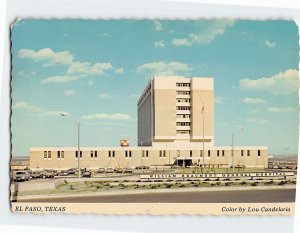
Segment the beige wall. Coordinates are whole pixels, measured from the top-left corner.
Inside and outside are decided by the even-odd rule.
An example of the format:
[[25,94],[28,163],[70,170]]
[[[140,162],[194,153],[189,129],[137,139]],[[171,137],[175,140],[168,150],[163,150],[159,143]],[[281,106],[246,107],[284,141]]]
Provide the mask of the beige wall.
[[[80,162],[80,166],[92,169],[96,169],[100,167],[111,167],[115,168],[134,167],[142,165],[152,166],[161,165],[161,166],[176,163],[176,156],[180,159],[185,159],[192,158],[194,162],[202,164],[203,158],[200,153],[201,149],[196,150],[192,150],[192,157],[190,157],[190,150],[179,150],[164,148],[143,147],[145,156],[148,150],[148,157],[142,157],[142,147],[135,147],[124,149],[117,147],[115,148],[82,148],[83,156]],[[50,168],[60,170],[77,167],[78,161],[75,155],[76,148],[32,148],[30,151],[30,168],[34,170]],[[268,161],[268,152],[267,147],[236,147],[234,154],[234,164],[237,165],[249,167],[267,167]],[[208,157],[208,150],[205,150],[204,160],[205,165],[216,166],[221,165],[229,168],[232,164],[231,147],[214,147],[210,152],[210,157]],[[57,159],[57,150],[64,151],[64,159]],[[44,159],[44,151],[51,151],[51,159]],[[91,151],[97,150],[97,158],[91,158]],[[108,151],[115,151],[115,157],[108,157]],[[125,157],[125,150],[131,151],[131,157]],[[244,150],[244,156],[241,156],[241,150]],[[250,156],[247,156],[247,150],[250,150]],[[217,150],[221,151],[218,158],[217,154]],[[260,151],[260,156],[257,155],[259,149]],[[224,156],[222,156],[222,150],[224,150]],[[162,151],[162,157],[160,157],[160,151]]]
[[154,112],[154,140],[161,139],[172,139],[174,140],[176,136],[176,90],[174,89],[169,90],[163,89],[156,89],[154,92],[154,107],[155,105]]

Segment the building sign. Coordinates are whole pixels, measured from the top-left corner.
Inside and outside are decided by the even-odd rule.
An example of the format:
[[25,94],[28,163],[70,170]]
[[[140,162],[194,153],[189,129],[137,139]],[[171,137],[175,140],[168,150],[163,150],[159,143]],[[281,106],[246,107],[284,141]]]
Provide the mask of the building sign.
[[269,178],[279,178],[292,177],[295,175],[294,172],[257,172],[255,173],[200,173],[172,174],[158,174],[140,175],[140,179],[143,180],[159,180],[163,179],[170,180],[174,179],[175,180],[180,180],[191,179],[195,180],[200,179],[217,178],[221,178],[225,179],[230,178],[240,179],[247,178],[251,179],[254,178],[260,178],[264,179]]

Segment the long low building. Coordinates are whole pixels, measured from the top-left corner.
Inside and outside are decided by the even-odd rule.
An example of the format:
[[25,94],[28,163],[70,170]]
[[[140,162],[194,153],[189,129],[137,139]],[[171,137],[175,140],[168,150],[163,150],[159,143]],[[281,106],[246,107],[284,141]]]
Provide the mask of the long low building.
[[[174,148],[138,147],[106,147],[102,148],[98,147],[87,147],[81,148],[80,155],[80,166],[83,168],[93,169],[110,167],[115,168],[131,168],[143,165],[152,167],[174,165],[184,166],[197,165],[202,166],[204,161],[204,167],[232,167],[232,165],[240,167],[253,167],[266,168],[268,165],[268,152],[267,147],[234,147],[234,154],[231,146],[226,147],[215,147],[204,151],[204,160],[202,150],[175,150]],[[78,165],[78,153],[77,148],[63,148],[59,147],[53,148],[48,148],[30,148],[30,166],[32,170],[47,169],[53,169],[64,170],[70,168],[76,168]]]

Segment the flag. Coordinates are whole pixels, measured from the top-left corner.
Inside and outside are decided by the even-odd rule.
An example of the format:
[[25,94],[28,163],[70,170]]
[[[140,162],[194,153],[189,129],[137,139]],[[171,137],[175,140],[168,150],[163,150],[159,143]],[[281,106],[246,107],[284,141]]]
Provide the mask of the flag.
[[201,111],[201,115],[204,111],[204,104]]

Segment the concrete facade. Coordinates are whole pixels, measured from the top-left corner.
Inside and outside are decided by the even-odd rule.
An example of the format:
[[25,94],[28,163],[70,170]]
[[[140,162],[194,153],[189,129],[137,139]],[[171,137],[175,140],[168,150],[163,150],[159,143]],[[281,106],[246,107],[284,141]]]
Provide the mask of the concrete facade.
[[[176,150],[165,147],[129,147],[125,148],[117,147],[108,147],[102,148],[98,147],[88,148],[81,148],[81,151],[82,156],[80,160],[80,166],[83,168],[95,169],[100,168],[106,168],[110,167],[115,168],[131,168],[143,165],[154,167],[162,167],[168,165],[182,165],[184,159],[186,164],[203,164],[202,150],[184,150],[186,149]],[[253,167],[266,168],[268,164],[268,151],[267,147],[234,147],[234,162],[232,158],[232,147],[215,147],[210,150],[205,150],[204,157],[204,163],[206,167],[231,167],[233,163],[237,166]],[[77,148],[62,148],[59,147],[55,148],[30,148],[30,168],[34,170],[53,169],[64,170],[70,168],[76,168],[78,165],[78,159],[76,155]]]
[[186,78],[179,76],[166,77],[164,76],[156,76],[150,80],[138,101],[138,146],[157,146],[161,144],[173,147],[180,146],[178,147],[186,146],[196,148],[204,142],[206,147],[212,147],[214,136],[214,89],[213,78],[200,78],[196,77],[190,78]]

